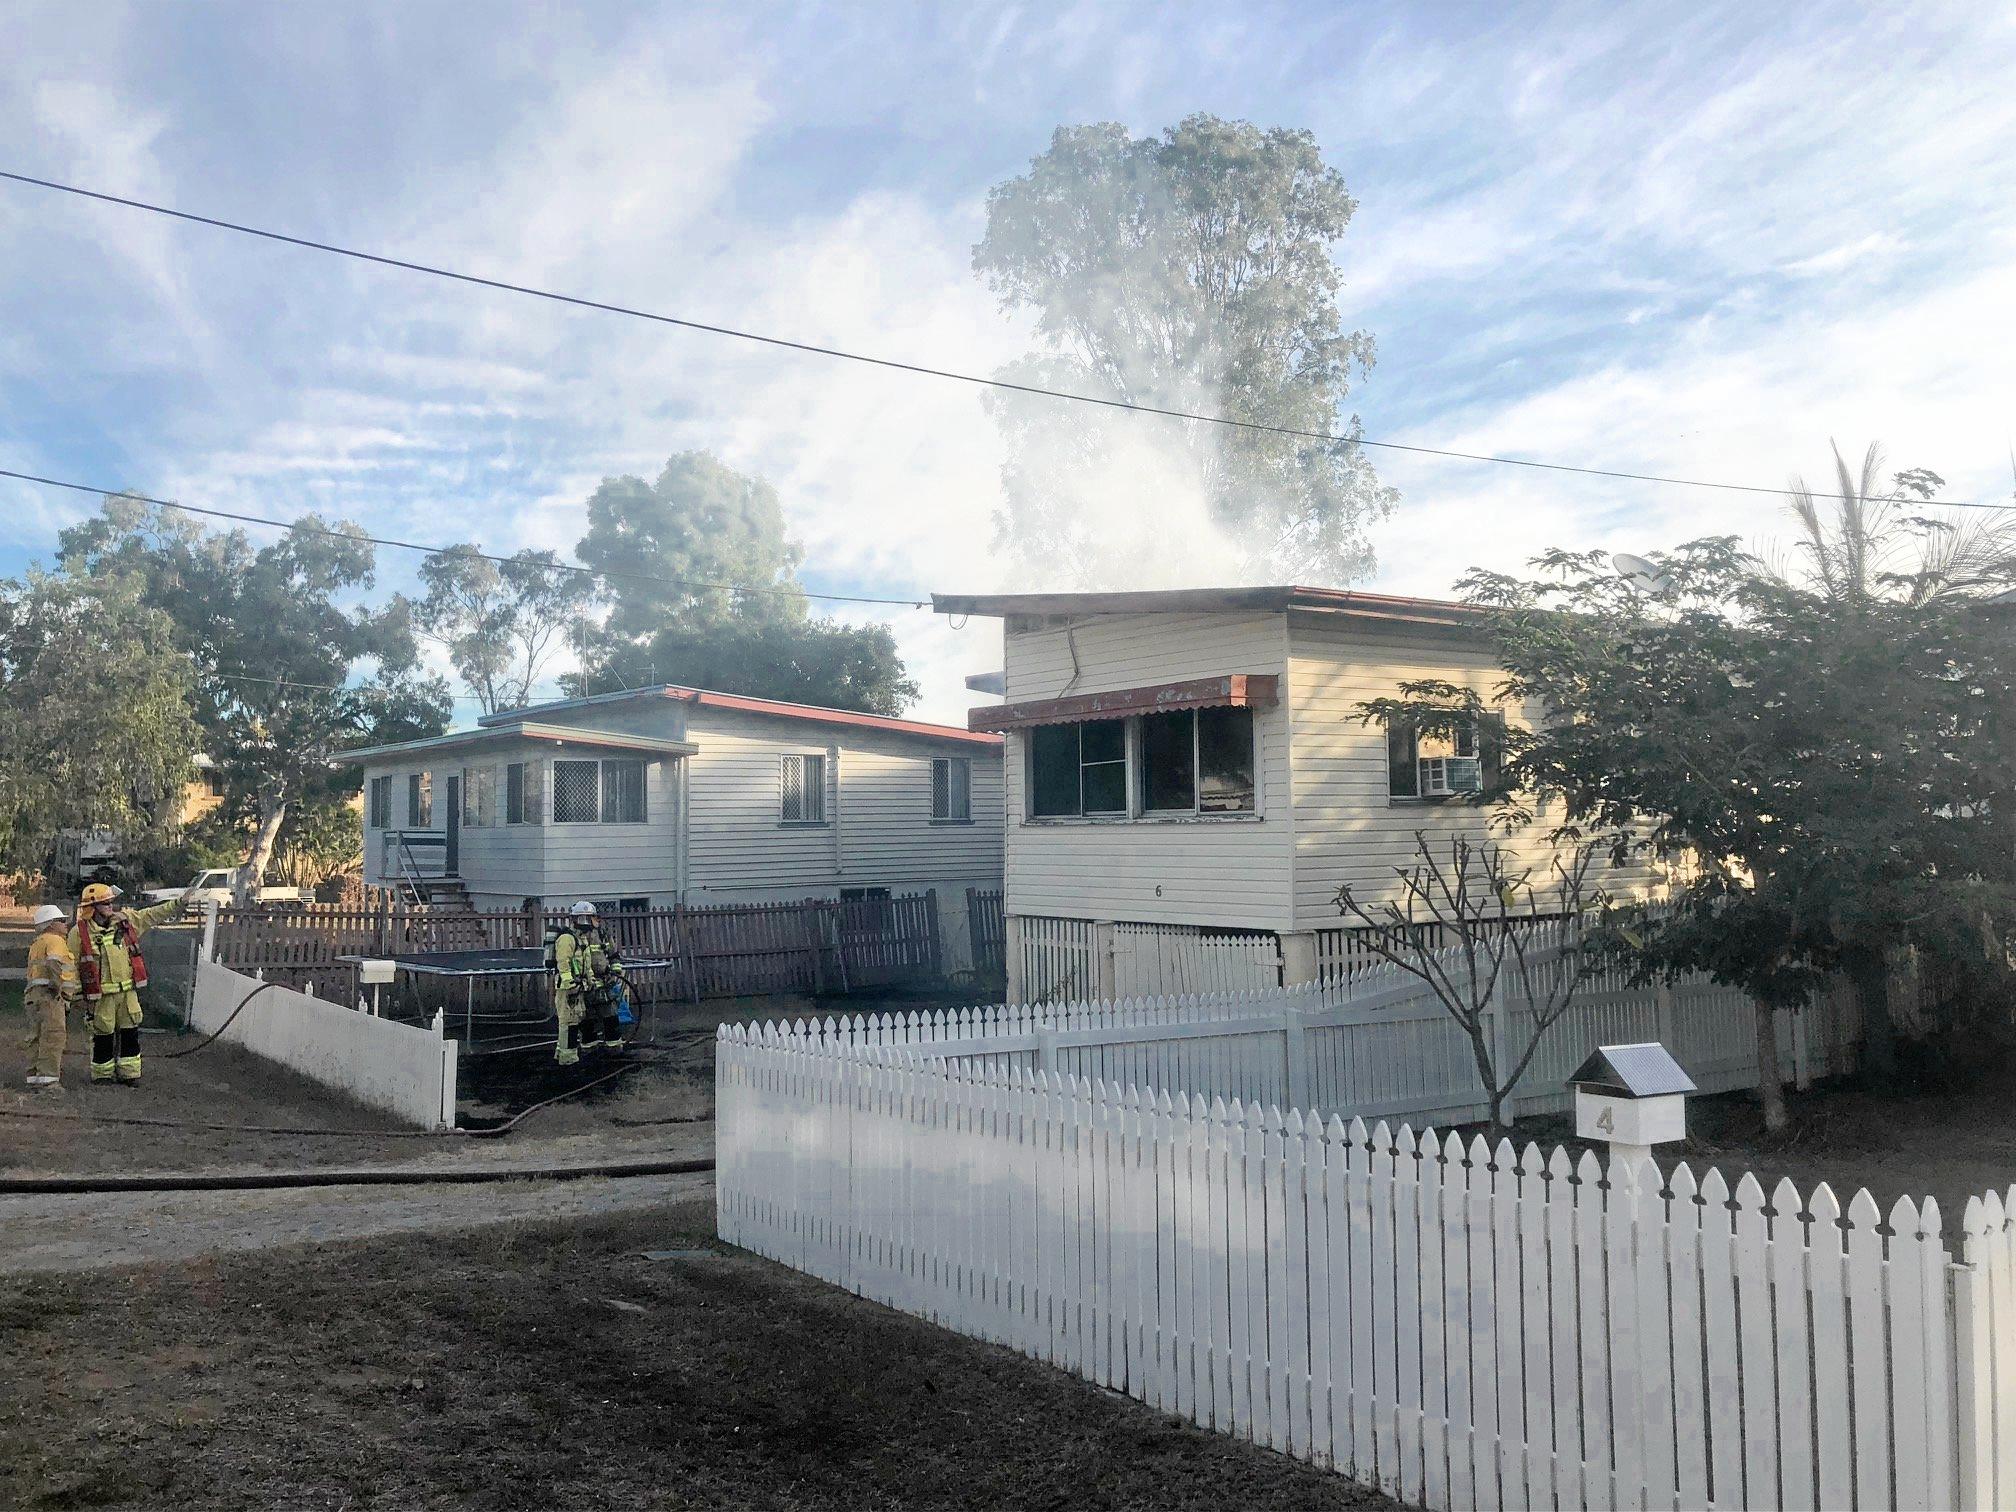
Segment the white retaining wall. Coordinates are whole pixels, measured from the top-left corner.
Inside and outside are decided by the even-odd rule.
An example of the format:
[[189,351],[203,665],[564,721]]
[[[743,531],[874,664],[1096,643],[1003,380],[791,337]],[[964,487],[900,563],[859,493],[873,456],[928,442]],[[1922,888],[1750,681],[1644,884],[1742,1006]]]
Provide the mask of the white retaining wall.
[[[443,1034],[439,1018],[430,1026],[403,1024],[278,986],[268,987],[246,1005],[220,1037],[369,1105],[427,1129],[452,1127],[455,1121],[458,1046]],[[206,960],[199,964],[190,1017],[190,1028],[206,1035],[218,1029],[260,981]]]

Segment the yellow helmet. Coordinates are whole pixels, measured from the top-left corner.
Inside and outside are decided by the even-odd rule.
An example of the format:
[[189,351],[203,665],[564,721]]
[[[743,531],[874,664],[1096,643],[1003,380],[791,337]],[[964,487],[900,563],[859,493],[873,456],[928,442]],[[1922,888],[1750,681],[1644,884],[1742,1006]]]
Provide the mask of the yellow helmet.
[[81,903],[87,907],[115,901],[122,895],[122,890],[115,885],[104,883],[91,883],[84,888],[81,895]]

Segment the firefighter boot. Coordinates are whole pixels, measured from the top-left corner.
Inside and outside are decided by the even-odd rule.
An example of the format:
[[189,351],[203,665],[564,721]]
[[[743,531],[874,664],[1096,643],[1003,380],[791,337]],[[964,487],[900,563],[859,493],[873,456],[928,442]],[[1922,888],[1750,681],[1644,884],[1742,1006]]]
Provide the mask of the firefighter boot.
[[135,1085],[140,1081],[142,1066],[140,1039],[140,1030],[138,1026],[127,1026],[117,1030],[117,1057],[115,1065],[115,1077],[120,1084]]

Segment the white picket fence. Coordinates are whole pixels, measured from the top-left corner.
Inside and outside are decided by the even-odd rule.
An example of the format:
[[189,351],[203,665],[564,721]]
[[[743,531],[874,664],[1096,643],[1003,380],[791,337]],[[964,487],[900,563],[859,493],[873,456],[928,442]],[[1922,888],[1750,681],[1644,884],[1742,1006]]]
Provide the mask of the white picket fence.
[[1118,996],[1130,998],[1205,993],[1252,992],[1277,988],[1281,981],[1281,957],[1278,936],[1270,932],[1209,930],[1192,926],[1119,923],[1113,926],[1114,986]]
[[1195,1422],[1334,1468],[1402,1500],[1435,1508],[2016,1507],[2016,1209],[1993,1196],[1968,1204],[1963,1264],[1942,1247],[1937,1204],[1898,1201],[1885,1222],[1865,1191],[1843,1212],[1824,1185],[1807,1202],[1786,1182],[1767,1201],[1755,1177],[1636,1174],[1552,1155],[1301,1114],[936,1058],[928,1050],[766,1028],[724,1030],[718,1046],[717,1194],[722,1237],[866,1296],[1065,1368]]
[[[778,1032],[810,1041],[909,1047],[960,1062],[963,1068],[1043,1070],[1113,1083],[1351,1117],[1413,1117],[1425,1122],[1462,1123],[1488,1114],[1468,1038],[1419,979],[1382,964],[1328,982],[1257,991],[987,1008],[792,1024]],[[1705,1093],[1744,1089],[1758,1083],[1753,1006],[1742,992],[1693,976],[1668,987],[1634,987],[1616,970],[1587,981],[1567,1014],[1551,1026],[1510,1101],[1515,1116],[1571,1107],[1565,1080],[1596,1045],[1657,1040],[1671,1048]],[[1826,994],[1802,1013],[1778,1016],[1779,1063],[1798,1085],[1851,1069],[1859,1022],[1852,992]],[[1530,1035],[1533,1006],[1506,988],[1492,1004],[1490,1037],[1498,1065],[1508,1065]],[[1557,947],[1541,969],[1568,969],[1569,959]]]

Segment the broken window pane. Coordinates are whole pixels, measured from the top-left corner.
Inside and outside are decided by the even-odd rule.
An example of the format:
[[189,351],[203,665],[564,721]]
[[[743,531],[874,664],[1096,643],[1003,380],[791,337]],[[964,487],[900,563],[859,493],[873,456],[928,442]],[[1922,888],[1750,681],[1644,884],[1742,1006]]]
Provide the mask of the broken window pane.
[[1074,725],[1039,726],[1029,732],[1029,759],[1032,814],[1039,817],[1073,816],[1081,813],[1080,796],[1079,727]]
[[1190,710],[1172,713],[1145,716],[1142,721],[1143,808],[1149,811],[1193,811],[1196,807],[1195,756],[1195,716]]
[[1213,708],[1197,711],[1198,810],[1205,813],[1253,812],[1256,808],[1255,762],[1252,711],[1245,708]]

